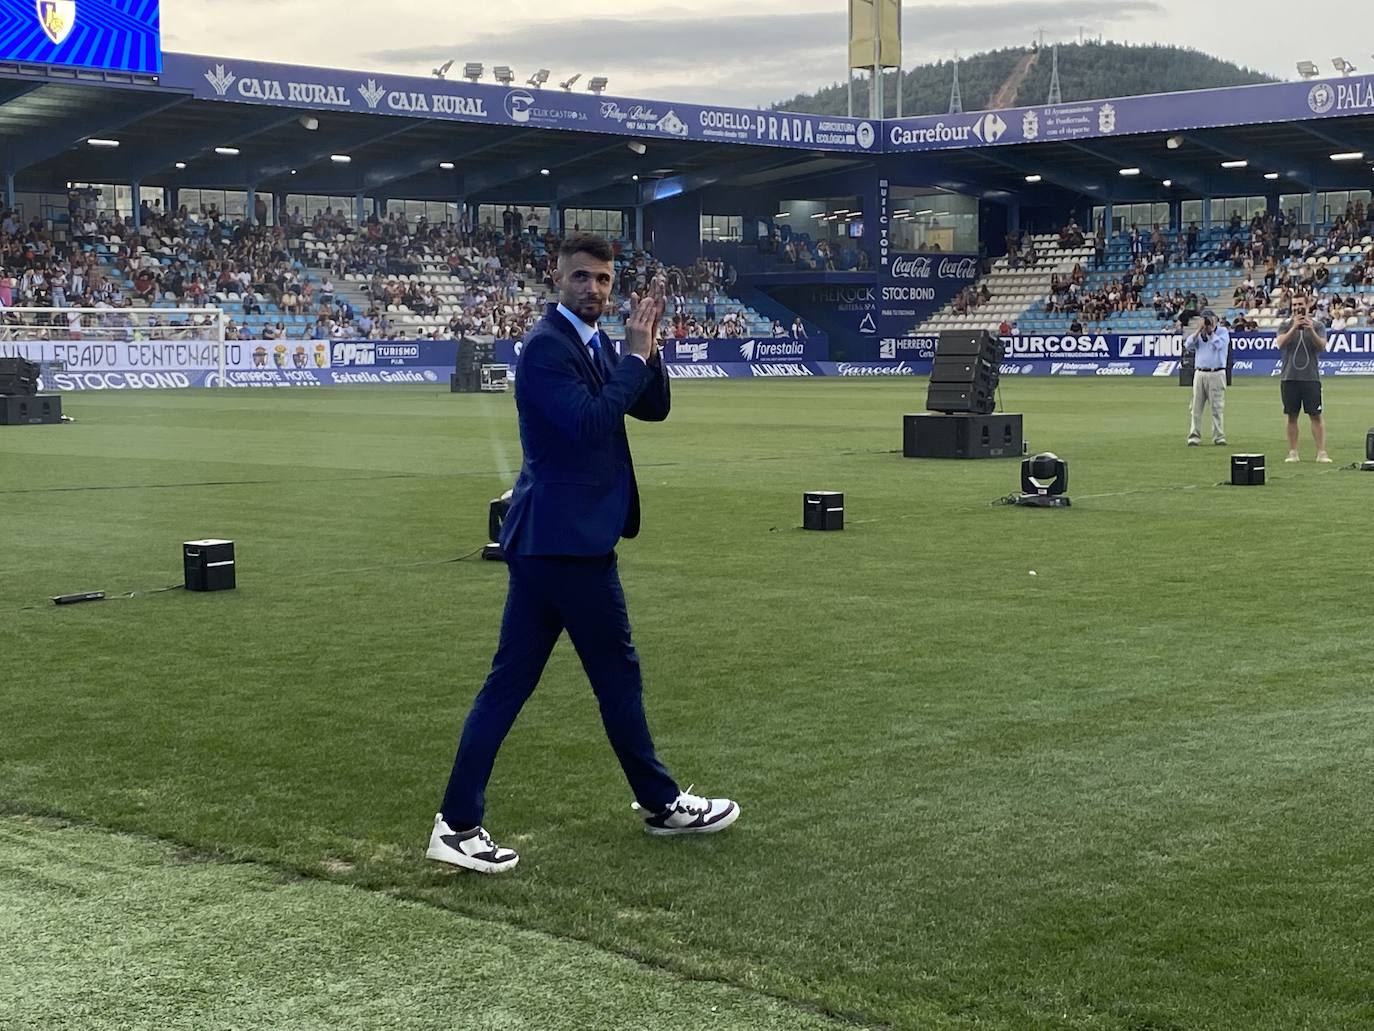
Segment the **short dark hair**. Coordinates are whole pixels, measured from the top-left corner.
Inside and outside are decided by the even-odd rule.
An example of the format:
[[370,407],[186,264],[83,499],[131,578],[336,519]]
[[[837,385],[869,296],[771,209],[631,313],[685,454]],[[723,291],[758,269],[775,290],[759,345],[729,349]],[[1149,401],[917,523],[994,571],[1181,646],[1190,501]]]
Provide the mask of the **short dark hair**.
[[585,253],[597,260],[609,263],[613,262],[614,256],[613,250],[609,242],[602,237],[589,233],[578,232],[570,236],[562,242],[559,251],[559,258],[570,256],[580,253]]

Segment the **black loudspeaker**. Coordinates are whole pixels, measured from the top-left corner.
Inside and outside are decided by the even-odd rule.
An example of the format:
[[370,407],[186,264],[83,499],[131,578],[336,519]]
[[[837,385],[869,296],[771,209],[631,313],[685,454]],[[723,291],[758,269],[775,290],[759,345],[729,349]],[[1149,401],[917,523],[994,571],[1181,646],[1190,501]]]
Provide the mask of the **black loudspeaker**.
[[32,396],[36,394],[40,370],[38,364],[21,358],[0,358],[0,395]]
[[184,542],[183,547],[185,590],[191,591],[218,591],[236,589],[234,546],[232,541],[216,539],[203,540]]
[[57,395],[0,395],[0,425],[56,424],[62,422],[62,398]]
[[804,492],[803,525],[804,529],[821,531],[844,530],[844,496],[842,492],[824,491]]
[[903,453],[905,457],[974,459],[979,458],[1020,457],[1023,452],[1023,416],[1015,413],[991,414],[909,414],[904,416],[903,431]]
[[1258,454],[1237,454],[1231,456],[1231,485],[1263,485],[1265,481],[1265,456]]
[[493,364],[495,356],[495,346],[493,340],[479,340],[464,337],[460,340],[458,346],[455,372],[451,378],[451,392],[478,392],[482,389],[481,374],[481,366]]
[[987,414],[995,409],[995,398],[1004,351],[1000,338],[986,330],[944,331],[940,333],[927,396],[927,408],[936,412]]

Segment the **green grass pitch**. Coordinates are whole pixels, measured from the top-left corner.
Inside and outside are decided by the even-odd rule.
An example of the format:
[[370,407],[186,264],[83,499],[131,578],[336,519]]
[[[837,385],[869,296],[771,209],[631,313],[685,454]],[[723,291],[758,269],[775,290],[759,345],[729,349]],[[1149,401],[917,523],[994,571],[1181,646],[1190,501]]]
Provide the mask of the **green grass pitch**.
[[[0,941],[0,1019],[0,1027],[803,1029],[1330,1029],[1374,1027],[1370,833],[1374,832],[1369,532],[1374,475],[1352,470],[1374,418],[1374,380],[1326,381],[1331,466],[1316,466],[1304,419],[1302,463],[1286,466],[1276,381],[1241,379],[1228,395],[1228,447],[1185,448],[1188,393],[1167,380],[1006,380],[1005,407],[1024,412],[1031,450],[1052,449],[1070,462],[1071,510],[1033,511],[989,504],[1017,487],[1018,461],[920,462],[901,458],[901,414],[922,409],[923,381],[680,382],[668,424],[632,426],[646,531],[619,551],[660,754],[683,783],[740,799],[744,815],[725,835],[665,841],[642,834],[577,660],[564,641],[497,762],[486,824],[523,856],[512,876],[480,879],[421,859],[463,714],[490,661],[504,593],[504,567],[461,557],[485,542],[486,502],[511,484],[520,459],[512,399],[423,388],[70,394],[71,426],[0,428]],[[240,589],[226,594],[167,592],[58,608],[48,598],[75,591],[141,592],[180,582],[180,542],[210,535],[236,540]],[[803,491],[844,490],[848,528],[833,535],[800,530]],[[1268,455],[1268,485],[1220,486],[1236,451]]]

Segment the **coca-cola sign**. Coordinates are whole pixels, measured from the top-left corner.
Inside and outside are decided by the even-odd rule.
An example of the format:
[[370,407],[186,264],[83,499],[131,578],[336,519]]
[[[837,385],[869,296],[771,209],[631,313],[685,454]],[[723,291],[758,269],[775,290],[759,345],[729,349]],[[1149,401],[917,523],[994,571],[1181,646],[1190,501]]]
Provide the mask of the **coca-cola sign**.
[[919,278],[929,278],[931,274],[931,259],[924,256],[911,257],[898,255],[893,258],[890,273],[892,277],[912,279]]
[[938,278],[951,278],[973,280],[977,278],[978,270],[977,258],[969,257],[962,258],[946,258],[941,260],[938,271]]

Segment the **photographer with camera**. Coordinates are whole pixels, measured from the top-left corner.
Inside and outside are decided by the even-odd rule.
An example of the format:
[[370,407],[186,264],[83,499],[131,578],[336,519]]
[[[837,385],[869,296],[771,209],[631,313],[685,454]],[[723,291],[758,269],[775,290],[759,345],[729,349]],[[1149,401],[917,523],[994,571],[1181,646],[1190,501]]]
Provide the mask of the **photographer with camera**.
[[1318,356],[1327,346],[1324,329],[1320,321],[1312,317],[1312,298],[1305,296],[1295,296],[1292,301],[1291,318],[1281,328],[1275,342],[1282,355],[1280,383],[1284,414],[1287,418],[1286,431],[1289,450],[1286,462],[1298,462],[1299,413],[1304,410],[1309,418],[1317,451],[1316,462],[1331,463],[1325,448],[1322,393]]
[[1201,422],[1204,405],[1210,404],[1211,411],[1213,444],[1225,445],[1224,418],[1225,395],[1227,386],[1226,377],[1230,340],[1229,329],[1220,325],[1214,310],[1207,308],[1201,312],[1201,323],[1183,342],[1184,351],[1193,356],[1195,366],[1190,428],[1187,440],[1188,446],[1199,446],[1201,437]]

